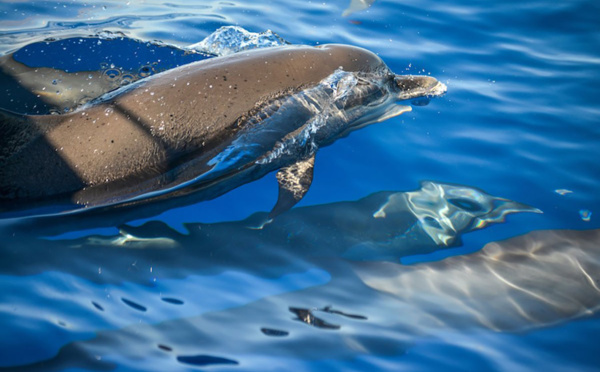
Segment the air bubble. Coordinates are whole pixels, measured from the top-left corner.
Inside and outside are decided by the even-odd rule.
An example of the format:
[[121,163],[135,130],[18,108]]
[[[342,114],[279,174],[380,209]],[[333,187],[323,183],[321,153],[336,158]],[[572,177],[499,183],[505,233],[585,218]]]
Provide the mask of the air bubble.
[[114,80],[120,76],[121,75],[121,71],[117,69],[113,68],[112,68],[105,71],[104,72],[104,76],[105,76],[110,80]]
[[139,74],[141,77],[145,77],[150,76],[153,72],[153,70],[151,66],[147,65],[146,66],[142,66],[139,70]]
[[126,85],[131,83],[136,80],[134,76],[130,74],[123,74],[120,81],[121,85]]

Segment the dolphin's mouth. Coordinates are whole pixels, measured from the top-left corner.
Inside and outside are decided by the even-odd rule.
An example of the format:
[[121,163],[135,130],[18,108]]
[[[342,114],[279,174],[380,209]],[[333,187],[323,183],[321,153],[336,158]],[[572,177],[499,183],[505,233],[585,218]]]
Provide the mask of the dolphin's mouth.
[[439,81],[438,82],[431,90],[429,90],[428,96],[433,97],[438,97],[444,95],[448,89],[448,87],[443,83]]
[[447,86],[434,78],[429,76],[407,75],[396,75],[394,80],[399,90],[398,95],[398,100],[406,100],[424,97],[430,98],[431,97],[437,97],[443,95],[447,90]]
[[436,97],[441,96],[447,92],[447,86],[444,84],[438,81],[436,85],[432,88],[430,90],[428,96],[432,97]]

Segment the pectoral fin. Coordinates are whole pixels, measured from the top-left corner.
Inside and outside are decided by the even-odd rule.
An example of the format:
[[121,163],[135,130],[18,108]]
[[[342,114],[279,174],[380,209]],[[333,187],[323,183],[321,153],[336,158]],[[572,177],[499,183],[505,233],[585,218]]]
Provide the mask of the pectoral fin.
[[279,194],[277,203],[269,214],[268,218],[271,219],[280,214],[290,209],[304,197],[312,182],[315,156],[314,155],[309,158],[298,162],[290,166],[280,169],[276,175],[279,185]]

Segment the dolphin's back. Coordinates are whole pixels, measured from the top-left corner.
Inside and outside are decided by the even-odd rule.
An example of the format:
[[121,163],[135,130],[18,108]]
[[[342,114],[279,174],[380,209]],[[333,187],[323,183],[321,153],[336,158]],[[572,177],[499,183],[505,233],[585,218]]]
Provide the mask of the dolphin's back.
[[[164,72],[106,95],[102,100],[66,115],[24,116],[0,115],[3,133],[13,133],[2,138],[0,198],[4,204],[26,200],[63,198],[86,204],[90,202],[73,195],[91,187],[103,202],[124,200],[129,197],[175,185],[185,177],[208,170],[206,161],[224,148],[251,115],[273,99],[316,84],[339,68],[349,71],[371,71],[385,66],[375,54],[359,48],[337,45],[320,47],[290,46],[251,51],[197,62]],[[186,169],[185,163],[194,158],[194,170]]]
[[402,266],[387,263],[377,267],[377,271],[360,269],[359,274],[366,284],[375,289],[392,294],[414,308],[423,320],[422,326],[447,324],[457,326],[482,327],[500,331],[520,331],[596,313],[600,308],[600,230],[579,231],[571,230],[535,231],[506,241],[489,243],[480,251],[469,255],[452,257],[439,262]]

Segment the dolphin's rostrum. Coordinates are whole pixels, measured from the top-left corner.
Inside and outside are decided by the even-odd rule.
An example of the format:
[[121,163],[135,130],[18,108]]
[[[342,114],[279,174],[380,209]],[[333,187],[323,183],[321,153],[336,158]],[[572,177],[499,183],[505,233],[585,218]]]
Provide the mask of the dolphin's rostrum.
[[[324,45],[319,47],[287,46],[250,51],[189,64],[131,84],[69,114],[40,116],[19,116],[4,112],[0,113],[1,144],[0,163],[0,196],[3,211],[39,208],[48,204],[65,212],[88,207],[137,204],[140,200],[159,199],[201,190],[199,199],[212,198],[279,168],[280,197],[270,217],[287,210],[303,197],[311,183],[314,157],[317,150],[357,128],[395,116],[410,110],[410,106],[397,106],[396,101],[443,94],[446,87],[430,76],[395,76],[375,54],[360,48],[341,45]],[[44,214],[39,209],[28,214]]]

